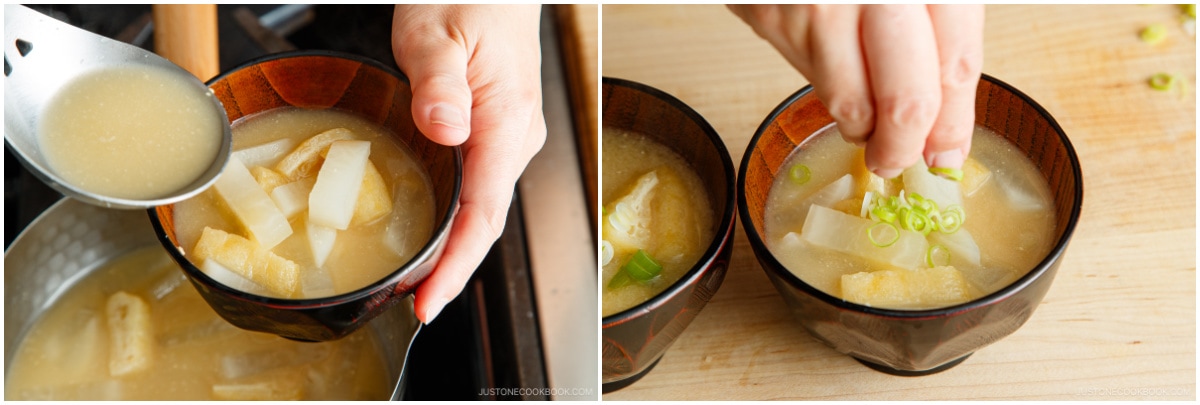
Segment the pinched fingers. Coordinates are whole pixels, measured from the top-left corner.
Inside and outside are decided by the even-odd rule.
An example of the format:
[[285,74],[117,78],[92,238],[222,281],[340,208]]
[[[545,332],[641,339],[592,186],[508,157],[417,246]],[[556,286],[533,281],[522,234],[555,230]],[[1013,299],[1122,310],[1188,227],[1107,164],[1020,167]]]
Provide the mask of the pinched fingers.
[[925,161],[929,167],[960,168],[969,152],[974,123],[974,101],[982,66],[984,7],[980,5],[929,5],[928,9],[937,42],[940,63],[942,102],[940,111],[927,140],[924,152]]
[[863,15],[862,41],[875,107],[876,118],[873,132],[867,139],[865,158],[868,169],[882,177],[891,178],[898,175],[906,168],[917,162],[925,148],[925,142],[936,118],[942,101],[937,48],[929,16],[924,6],[914,5],[885,5],[865,8]]

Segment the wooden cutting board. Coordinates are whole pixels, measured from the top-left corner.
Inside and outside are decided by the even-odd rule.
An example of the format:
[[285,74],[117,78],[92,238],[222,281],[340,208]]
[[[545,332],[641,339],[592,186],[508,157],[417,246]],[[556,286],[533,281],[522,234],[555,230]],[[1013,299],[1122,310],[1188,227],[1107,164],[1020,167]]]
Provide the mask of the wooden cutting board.
[[[1066,399],[1077,400],[1196,399],[1196,177],[1196,63],[1195,40],[1180,29],[1178,8],[1169,5],[987,6],[984,71],[1027,93],[1055,116],[1072,141],[1082,162],[1085,194],[1082,217],[1051,290],[1026,324],[1016,333],[975,353],[963,365],[926,377],[895,377],[872,371],[811,338],[795,321],[759,266],[739,223],[733,256],[724,285],[652,372],[632,386],[604,396],[604,400],[777,399]],[[722,6],[672,5],[665,6],[607,5],[602,8],[603,75],[639,81],[675,95],[701,113],[723,137],[736,165],[756,127],[776,105],[807,83],[770,46]],[[1146,80],[1157,71],[1178,74],[1189,80],[1188,93],[1151,91]],[[1169,39],[1155,47],[1138,41],[1138,30],[1157,21],[1169,26]]]

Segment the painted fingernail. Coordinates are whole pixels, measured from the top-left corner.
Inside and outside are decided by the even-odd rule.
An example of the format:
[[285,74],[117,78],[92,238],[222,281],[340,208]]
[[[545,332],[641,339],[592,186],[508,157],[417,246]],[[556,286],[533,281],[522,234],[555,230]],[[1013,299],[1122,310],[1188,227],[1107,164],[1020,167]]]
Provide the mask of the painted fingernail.
[[889,179],[894,178],[901,174],[904,169],[880,169],[872,169],[873,173],[885,179]]
[[467,129],[466,121],[463,113],[458,109],[452,106],[445,104],[438,104],[431,109],[430,116],[431,123],[437,125],[443,125],[458,129]]
[[449,301],[443,298],[439,298],[431,303],[425,313],[423,320],[425,324],[431,323],[440,313],[448,303]]
[[931,154],[927,162],[928,167],[935,168],[960,169],[965,161],[962,151],[958,149],[954,149],[946,151]]

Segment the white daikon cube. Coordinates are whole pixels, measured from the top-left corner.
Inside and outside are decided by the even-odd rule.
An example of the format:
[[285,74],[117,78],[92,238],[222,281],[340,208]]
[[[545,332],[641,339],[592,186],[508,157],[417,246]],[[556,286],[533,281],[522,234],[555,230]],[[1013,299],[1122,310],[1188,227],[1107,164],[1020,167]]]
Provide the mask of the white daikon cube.
[[370,151],[370,141],[337,141],[330,144],[327,158],[321,167],[309,198],[309,222],[344,231],[349,225],[354,213]]
[[309,196],[316,180],[315,178],[309,177],[276,187],[270,193],[271,198],[284,216],[290,219],[308,208]]
[[231,157],[225,169],[213,187],[242,224],[249,232],[251,237],[266,249],[272,248],[292,234],[292,229],[287,219],[257,182],[243,163],[236,158]]
[[317,267],[323,266],[329,255],[332,252],[337,235],[337,230],[332,228],[316,224],[310,221],[306,224],[308,237],[312,254]]
[[284,138],[278,140],[234,151],[232,156],[236,157],[247,166],[258,166],[269,167],[274,165],[287,153],[297,146],[298,141],[292,138]]

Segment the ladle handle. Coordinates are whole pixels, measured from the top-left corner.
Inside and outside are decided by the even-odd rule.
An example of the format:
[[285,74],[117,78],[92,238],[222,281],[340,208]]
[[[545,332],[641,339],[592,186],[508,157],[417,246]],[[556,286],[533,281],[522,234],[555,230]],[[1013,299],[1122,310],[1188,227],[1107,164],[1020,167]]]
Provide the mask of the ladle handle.
[[187,70],[201,80],[206,81],[216,76],[219,72],[218,34],[217,27],[217,8],[215,4],[156,4],[152,6],[155,29],[155,52]]

